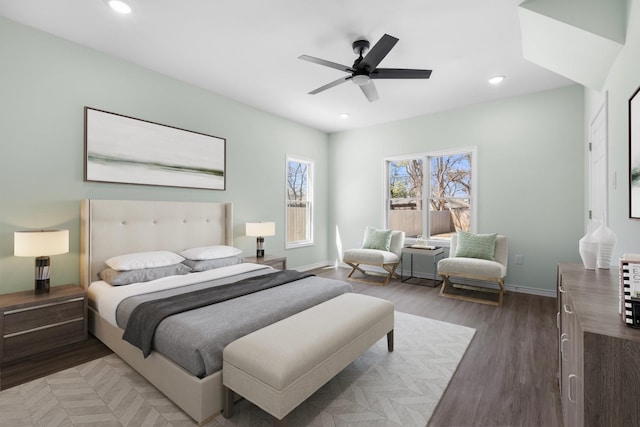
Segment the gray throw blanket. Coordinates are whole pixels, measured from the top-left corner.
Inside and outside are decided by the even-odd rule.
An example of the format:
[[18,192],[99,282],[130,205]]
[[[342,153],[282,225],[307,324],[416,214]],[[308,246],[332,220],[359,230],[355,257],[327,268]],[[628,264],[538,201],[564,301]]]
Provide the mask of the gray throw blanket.
[[166,298],[159,299],[142,303],[135,308],[129,318],[123,336],[124,340],[141,349],[145,358],[151,353],[152,344],[156,329],[159,323],[168,316],[257,292],[278,286],[313,275],[309,273],[303,273],[293,270],[284,270],[261,276],[252,277],[233,283],[198,290]]

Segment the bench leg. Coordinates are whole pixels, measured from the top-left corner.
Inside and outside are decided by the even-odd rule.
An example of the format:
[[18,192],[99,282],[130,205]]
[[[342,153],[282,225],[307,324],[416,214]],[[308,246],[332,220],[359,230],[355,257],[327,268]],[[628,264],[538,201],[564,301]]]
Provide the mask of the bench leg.
[[387,338],[388,350],[389,352],[393,352],[394,350],[394,330],[392,330],[387,334]]
[[235,395],[234,391],[223,385],[223,397],[224,401],[223,414],[224,418],[227,419],[231,418],[233,414],[233,407]]

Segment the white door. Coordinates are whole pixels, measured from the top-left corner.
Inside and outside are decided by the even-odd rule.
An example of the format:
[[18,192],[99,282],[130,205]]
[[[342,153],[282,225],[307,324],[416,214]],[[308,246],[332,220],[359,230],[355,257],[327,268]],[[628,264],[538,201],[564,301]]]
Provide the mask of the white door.
[[589,209],[591,213],[591,219],[599,224],[608,219],[608,177],[607,154],[607,94],[605,93],[603,101],[590,123],[589,130],[589,141],[591,145],[589,160]]

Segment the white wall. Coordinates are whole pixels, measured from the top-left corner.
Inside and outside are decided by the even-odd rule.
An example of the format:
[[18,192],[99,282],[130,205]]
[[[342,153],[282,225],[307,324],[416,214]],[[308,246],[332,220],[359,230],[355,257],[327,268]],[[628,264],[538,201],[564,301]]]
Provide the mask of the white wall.
[[[276,236],[266,238],[266,253],[286,255],[292,268],[325,260],[327,252],[327,134],[260,111],[179,81],[5,19],[0,20],[0,293],[33,289],[34,259],[13,257],[13,234],[15,230],[37,228],[68,228],[70,232],[70,254],[52,256],[52,285],[79,282],[79,252],[80,200],[85,198],[195,201],[230,201],[234,203],[235,222],[234,231],[235,244],[248,255],[255,255],[255,238],[244,237],[244,222],[270,219],[276,222]],[[83,106],[92,107],[225,138],[227,142],[227,190],[223,191],[83,182],[84,131]],[[285,158],[287,154],[315,160],[316,242],[314,246],[284,250],[285,182]]]
[[[600,92],[585,89],[585,129],[588,129],[589,122],[597,110],[605,93],[608,98],[609,120],[609,152],[609,224],[616,234],[618,241],[612,262],[617,265],[617,260],[622,253],[640,253],[640,220],[629,218],[629,163],[628,100],[640,85],[640,0],[629,0],[629,6],[626,42],[616,61],[609,72],[604,89]],[[588,154],[585,150],[584,155],[586,165]],[[617,183],[614,187],[614,176]]]
[[[333,234],[329,249],[332,259],[339,259],[340,248],[359,247],[365,226],[383,226],[383,201],[384,157],[473,146],[478,146],[478,175],[475,182],[478,187],[478,233],[497,232],[509,236],[510,260],[507,284],[546,290],[555,289],[556,266],[559,261],[579,261],[577,242],[582,234],[582,212],[584,204],[583,109],[583,88],[578,85],[474,106],[352,131],[330,135],[329,149],[331,208],[329,228]],[[514,254],[523,254],[524,265],[514,265]]]

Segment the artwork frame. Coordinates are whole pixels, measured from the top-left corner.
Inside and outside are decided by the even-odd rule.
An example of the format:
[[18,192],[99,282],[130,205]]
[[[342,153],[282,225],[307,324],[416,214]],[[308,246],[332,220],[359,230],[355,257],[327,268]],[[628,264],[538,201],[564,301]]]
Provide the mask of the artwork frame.
[[84,106],[84,181],[89,182],[117,183],[217,190],[226,190],[226,139],[214,136]]
[[632,219],[640,219],[640,94],[640,86],[629,99],[628,111],[629,129],[629,217]]

